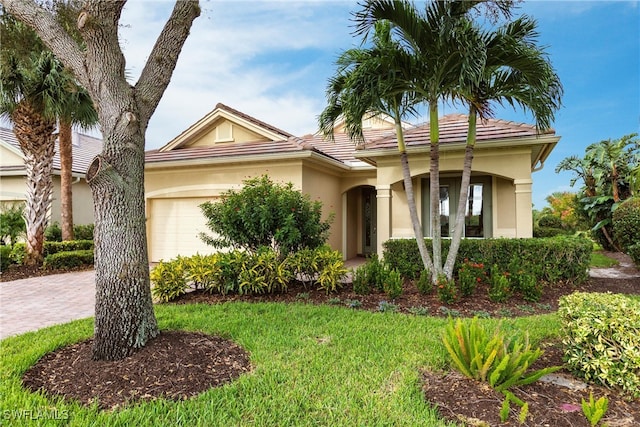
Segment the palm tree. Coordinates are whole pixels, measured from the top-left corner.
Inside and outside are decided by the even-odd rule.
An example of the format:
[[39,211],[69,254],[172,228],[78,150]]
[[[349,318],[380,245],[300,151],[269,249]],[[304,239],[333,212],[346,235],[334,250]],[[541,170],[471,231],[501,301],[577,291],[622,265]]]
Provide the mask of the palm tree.
[[[4,48],[0,57],[3,70],[1,78],[0,113],[14,123],[15,133],[25,157],[25,164],[27,175],[27,202],[25,212],[27,228],[27,255],[25,262],[29,264],[41,263],[43,257],[44,231],[48,223],[53,187],[51,175],[55,150],[56,122],[59,118],[61,125],[75,123],[88,126],[97,121],[97,115],[86,92],[77,85],[73,77],[43,44],[33,30],[4,13],[0,17],[0,30]],[[66,140],[64,130],[60,141],[61,151],[62,198],[63,204],[70,198],[71,170],[70,139]],[[69,139],[70,129],[66,128]]]
[[[476,54],[478,46],[477,32],[472,22],[467,18],[467,14],[481,2],[436,1],[428,3],[424,14],[418,12],[411,3],[388,0],[369,0],[361,11],[355,14],[357,34],[367,34],[378,20],[386,20],[393,24],[394,31],[400,39],[399,44],[412,55],[417,63],[413,89],[417,96],[427,104],[429,111],[430,137],[430,210],[433,260],[432,280],[434,284],[443,273],[442,262],[440,218],[439,145],[438,104],[442,99],[452,97],[456,88],[461,82],[473,80],[481,75],[483,58]],[[503,2],[497,1],[496,4],[502,7]]]
[[530,110],[533,114],[538,132],[549,129],[554,118],[554,112],[561,106],[562,86],[558,77],[546,56],[544,50],[536,44],[537,36],[535,21],[524,16],[494,31],[487,31],[480,35],[482,41],[477,47],[480,58],[484,63],[479,79],[475,77],[459,86],[457,95],[469,105],[469,122],[459,200],[456,216],[456,221],[449,251],[444,268],[445,275],[451,280],[453,269],[463,232],[466,205],[470,181],[473,153],[476,141],[476,128],[478,116],[482,119],[492,116],[492,103],[507,104],[511,106]]
[[412,77],[415,73],[415,61],[396,43],[391,40],[391,26],[389,22],[379,21],[375,25],[375,32],[373,36],[373,47],[369,49],[361,48],[351,49],[344,52],[337,61],[338,69],[336,74],[329,82],[327,92],[328,105],[320,115],[319,120],[320,129],[324,136],[333,139],[336,122],[342,117],[348,136],[357,143],[364,142],[362,126],[363,119],[368,115],[384,114],[393,118],[396,134],[411,221],[425,271],[433,271],[433,265],[426,248],[413,192],[412,180],[404,136],[402,118],[413,112],[413,107],[418,101],[412,89]]

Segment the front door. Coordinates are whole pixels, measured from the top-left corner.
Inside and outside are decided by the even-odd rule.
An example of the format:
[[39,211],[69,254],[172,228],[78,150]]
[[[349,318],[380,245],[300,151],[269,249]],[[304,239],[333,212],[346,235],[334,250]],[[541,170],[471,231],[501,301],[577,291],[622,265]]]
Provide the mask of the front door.
[[366,256],[376,252],[377,238],[377,218],[376,214],[377,208],[376,190],[370,187],[362,188],[362,197],[363,203],[362,207],[363,215],[363,254]]

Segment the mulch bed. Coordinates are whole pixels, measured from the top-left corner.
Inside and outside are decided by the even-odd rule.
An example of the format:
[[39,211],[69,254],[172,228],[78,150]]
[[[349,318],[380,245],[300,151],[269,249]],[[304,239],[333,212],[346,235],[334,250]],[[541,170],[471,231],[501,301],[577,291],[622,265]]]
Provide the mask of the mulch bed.
[[[196,333],[165,331],[141,350],[124,360],[113,362],[91,361],[91,340],[61,349],[46,355],[26,373],[23,380],[26,387],[74,399],[86,404],[96,403],[103,409],[118,408],[131,402],[158,398],[187,399],[209,388],[231,381],[251,369],[248,355],[232,341]],[[462,316],[489,315],[495,318],[549,313],[557,309],[559,297],[575,291],[640,294],[640,277],[624,278],[592,278],[578,286],[557,285],[547,287],[541,300],[534,304],[515,297],[505,303],[493,303],[486,296],[486,289],[479,288],[474,296],[449,305],[442,304],[435,295],[421,295],[413,285],[406,284],[402,296],[391,302],[385,294],[377,292],[364,296],[353,293],[349,285],[332,295],[293,284],[286,293],[259,296],[213,295],[199,291],[188,293],[174,303],[180,304],[193,303],[217,304],[236,301],[324,304],[338,304],[378,312],[383,301],[394,305],[397,312],[412,313],[418,307],[430,315],[441,316],[458,315]],[[589,426],[579,407],[582,398],[609,396],[609,408],[605,420],[610,427],[640,425],[640,399],[628,401],[615,391],[591,384],[585,390],[577,390],[540,381],[514,390],[514,394],[529,404],[529,415],[523,426]],[[426,401],[438,407],[441,415],[450,420],[477,426],[519,426],[517,418],[518,406],[512,404],[512,415],[506,423],[500,423],[499,413],[504,397],[487,386],[452,372],[447,373],[424,371],[423,376],[423,389]],[[558,343],[543,343],[544,353],[534,368],[562,365],[562,352]],[[569,372],[561,369],[560,374],[573,378]]]

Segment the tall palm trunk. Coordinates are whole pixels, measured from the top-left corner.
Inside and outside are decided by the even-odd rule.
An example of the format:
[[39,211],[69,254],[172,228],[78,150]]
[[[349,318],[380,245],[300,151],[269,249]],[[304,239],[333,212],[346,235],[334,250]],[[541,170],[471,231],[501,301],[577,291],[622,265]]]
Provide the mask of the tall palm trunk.
[[418,216],[417,208],[414,196],[412,180],[402,125],[398,114],[396,114],[395,125],[402,170],[403,174],[403,179],[412,226],[423,265],[425,270],[433,272],[433,264],[426,247],[420,220]]
[[118,126],[110,132],[104,134],[104,152],[94,159],[87,172],[87,181],[92,190],[95,210],[95,235],[100,237],[95,242],[96,298],[95,309],[95,337],[93,345],[93,358],[97,360],[117,360],[130,355],[159,333],[154,314],[149,282],[149,270],[146,237],[144,183],[144,132],[140,129],[131,132]]
[[442,242],[440,224],[441,226],[440,215],[440,204],[439,163],[439,129],[437,100],[429,102],[430,118],[430,195],[431,229],[434,270],[432,276],[433,283],[437,282],[438,277],[442,272],[442,251],[441,253]]
[[25,165],[27,178],[27,187],[25,215],[27,233],[25,265],[35,265],[43,262],[44,248],[44,233],[49,221],[53,187],[52,176],[52,167],[55,150],[55,121],[43,118],[28,102],[21,102],[12,114],[12,120],[14,124],[14,132],[25,157]]
[[476,141],[477,121],[477,112],[474,106],[472,105],[469,112],[467,140],[461,181],[460,194],[457,208],[455,225],[447,258],[444,267],[444,273],[448,279],[452,279],[453,275],[453,270],[462,238],[464,227],[464,220],[466,212],[466,207],[472,167],[473,155]]
[[61,119],[59,122],[59,134],[58,138],[59,142],[60,171],[61,175],[61,193],[60,197],[61,209],[61,221],[62,241],[74,240],[73,221],[72,181],[72,129],[71,122]]

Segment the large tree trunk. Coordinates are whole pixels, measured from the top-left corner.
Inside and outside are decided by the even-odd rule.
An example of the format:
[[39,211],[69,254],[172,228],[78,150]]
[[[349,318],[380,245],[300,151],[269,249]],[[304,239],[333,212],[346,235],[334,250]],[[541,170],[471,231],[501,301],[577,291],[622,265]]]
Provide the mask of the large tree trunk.
[[60,198],[61,208],[61,221],[62,241],[74,240],[73,221],[72,179],[72,128],[71,123],[64,120],[59,120],[59,136],[58,134],[61,178],[61,194]]
[[25,264],[34,265],[42,263],[44,252],[44,233],[49,221],[53,187],[52,178],[52,167],[55,150],[55,122],[44,118],[26,103],[20,103],[12,115],[15,135],[25,156],[25,164],[27,179],[27,187],[25,217],[27,235]]
[[[95,332],[93,347],[93,358],[97,360],[118,360],[131,354],[159,333],[154,313],[150,289],[146,233],[144,187],[144,134],[129,135],[129,141],[123,141],[123,131],[106,136],[105,153],[94,159],[87,173],[87,181],[92,189],[95,209],[95,263],[96,277]],[[122,152],[108,156],[108,147],[127,147]]]

